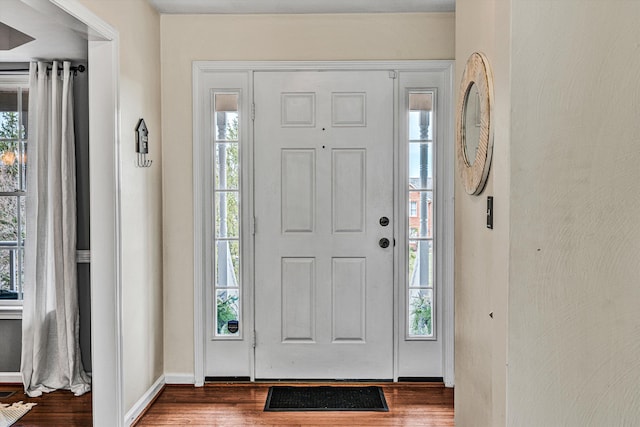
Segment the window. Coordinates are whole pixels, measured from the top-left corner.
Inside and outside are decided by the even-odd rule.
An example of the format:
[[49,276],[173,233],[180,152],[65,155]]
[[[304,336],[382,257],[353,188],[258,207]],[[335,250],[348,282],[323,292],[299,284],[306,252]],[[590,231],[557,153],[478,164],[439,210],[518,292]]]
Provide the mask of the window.
[[408,177],[407,188],[409,204],[408,235],[407,316],[407,338],[434,338],[434,304],[433,209],[434,193],[433,174],[433,92],[409,92],[408,151]]
[[214,259],[215,269],[214,273],[215,285],[215,337],[239,336],[238,323],[240,319],[241,302],[240,251],[240,215],[239,134],[238,93],[219,93],[214,93],[214,110],[213,125],[215,129],[214,136],[215,177],[214,184],[214,209],[215,231],[214,242],[215,250]]
[[25,224],[26,220],[25,202],[27,189],[26,184],[26,163],[28,104],[28,76],[0,76],[0,299],[4,303],[9,300],[23,300],[24,245],[26,232]]
[[410,203],[410,211],[409,216],[412,217],[417,217],[418,215],[418,201],[416,200],[411,200]]

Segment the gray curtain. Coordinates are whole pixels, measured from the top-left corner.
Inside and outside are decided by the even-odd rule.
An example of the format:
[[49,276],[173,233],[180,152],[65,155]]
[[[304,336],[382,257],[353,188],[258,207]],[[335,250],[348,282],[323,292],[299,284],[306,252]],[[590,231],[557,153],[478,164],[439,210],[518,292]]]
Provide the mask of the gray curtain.
[[[79,320],[76,259],[76,201],[75,150],[73,112],[73,73],[70,62],[54,62],[49,73],[45,62],[32,63],[30,69],[29,120],[27,158],[28,165],[27,176],[26,225],[22,351],[21,369],[25,391],[31,398],[58,389],[67,389],[80,396],[90,390],[90,379],[83,368],[79,345]],[[61,74],[57,72],[59,65],[63,68]]]

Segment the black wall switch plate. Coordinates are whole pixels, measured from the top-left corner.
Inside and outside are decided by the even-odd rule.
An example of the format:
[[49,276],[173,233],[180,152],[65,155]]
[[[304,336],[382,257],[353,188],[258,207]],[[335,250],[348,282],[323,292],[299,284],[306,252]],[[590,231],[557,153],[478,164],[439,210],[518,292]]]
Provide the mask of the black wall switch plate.
[[487,199],[486,223],[487,228],[492,229],[493,229],[493,196],[488,196]]

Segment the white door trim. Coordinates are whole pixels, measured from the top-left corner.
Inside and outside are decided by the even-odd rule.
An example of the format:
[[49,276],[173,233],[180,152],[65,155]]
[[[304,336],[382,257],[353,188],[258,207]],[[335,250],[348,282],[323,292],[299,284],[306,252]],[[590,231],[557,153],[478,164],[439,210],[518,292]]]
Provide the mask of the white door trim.
[[89,77],[90,150],[91,220],[92,259],[91,278],[91,346],[93,366],[92,378],[93,426],[125,426],[123,407],[122,337],[121,309],[122,305],[121,278],[120,158],[119,57],[119,36],[116,30],[76,0],[48,0],[53,4],[87,25],[88,29]]
[[[441,248],[440,267],[443,289],[444,320],[445,324],[443,331],[444,336],[443,349],[443,380],[446,387],[454,387],[455,383],[454,366],[454,280],[454,246],[455,220],[445,221],[438,242]],[[438,213],[441,218],[455,218],[454,186],[455,174],[455,156],[453,131],[455,114],[454,107],[455,93],[454,88],[453,63],[451,65],[445,79],[445,90],[449,95],[445,100],[446,110],[442,112],[444,125],[445,140],[451,143],[444,146],[443,161],[451,167],[441,172],[439,191],[443,192],[444,196],[441,200]]]
[[240,71],[248,72],[253,71],[300,71],[335,70],[339,71],[360,70],[428,71],[441,71],[452,72],[455,61],[449,60],[417,60],[415,61],[193,61],[193,70],[195,75],[201,72]]
[[[204,385],[205,369],[205,317],[203,301],[205,293],[206,261],[204,257],[205,232],[204,215],[204,167],[203,160],[208,153],[202,130],[205,119],[201,110],[204,75],[211,73],[230,71],[248,72],[260,71],[333,70],[371,70],[443,72],[446,76],[447,108],[443,111],[445,127],[445,139],[452,148],[445,153],[447,164],[451,167],[441,179],[448,197],[443,202],[443,218],[453,218],[453,97],[453,61],[447,60],[436,61],[193,61],[193,109],[194,113],[193,132],[194,238],[194,377],[196,386]],[[453,220],[442,232],[443,241],[442,277],[445,284],[443,295],[444,326],[443,333],[443,373],[444,381],[447,386],[453,386],[454,372],[453,346],[454,340],[453,257]],[[252,241],[248,253],[254,253]],[[252,288],[244,294],[253,293]],[[253,283],[252,277],[248,283]],[[396,271],[400,266],[396,265]]]
[[203,131],[205,120],[201,111],[202,100],[201,93],[203,84],[202,79],[205,70],[200,69],[194,62],[192,75],[193,87],[193,194],[194,230],[193,234],[194,242],[194,380],[195,386],[200,387],[204,385],[205,369],[205,327],[206,321],[205,316],[206,272],[205,254],[207,253],[205,246],[206,240],[204,234],[206,229],[205,220],[206,216],[205,195],[206,186],[205,169],[205,162],[206,144]]

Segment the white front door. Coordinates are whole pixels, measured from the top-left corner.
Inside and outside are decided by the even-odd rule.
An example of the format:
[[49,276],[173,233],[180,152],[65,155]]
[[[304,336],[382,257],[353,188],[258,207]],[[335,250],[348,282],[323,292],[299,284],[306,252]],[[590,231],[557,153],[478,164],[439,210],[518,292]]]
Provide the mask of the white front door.
[[393,245],[393,80],[386,71],[292,71],[288,72],[256,72],[254,76],[255,128],[255,329],[256,333],[255,374],[256,379],[393,379]]

